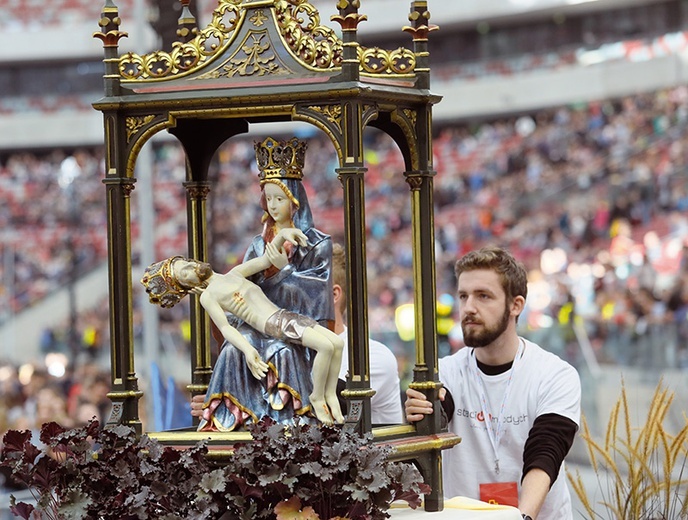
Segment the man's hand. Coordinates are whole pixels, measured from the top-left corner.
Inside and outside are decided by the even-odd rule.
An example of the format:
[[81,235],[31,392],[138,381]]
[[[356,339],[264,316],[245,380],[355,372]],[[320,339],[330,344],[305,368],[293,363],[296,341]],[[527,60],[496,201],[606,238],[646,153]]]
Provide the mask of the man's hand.
[[268,369],[268,365],[261,358],[258,352],[255,348],[251,346],[249,351],[249,349],[244,350],[244,353],[248,367],[255,378],[260,380],[266,376]]
[[190,405],[191,410],[190,412],[192,417],[202,417],[204,400],[205,400],[205,396],[201,394],[197,395],[194,395],[191,400]]
[[266,243],[265,248],[265,255],[272,265],[281,270],[283,268],[288,264],[288,255],[284,249],[279,249],[272,243]]
[[277,237],[282,237],[286,241],[288,241],[294,245],[307,246],[307,237],[300,229],[296,228],[284,228],[279,231],[277,235],[273,240],[274,242]]
[[[421,420],[424,416],[433,413],[433,406],[431,402],[427,400],[424,394],[414,389],[408,388],[406,392],[405,410],[406,418],[409,423]],[[444,400],[446,392],[445,388],[440,388],[439,395],[440,400]]]

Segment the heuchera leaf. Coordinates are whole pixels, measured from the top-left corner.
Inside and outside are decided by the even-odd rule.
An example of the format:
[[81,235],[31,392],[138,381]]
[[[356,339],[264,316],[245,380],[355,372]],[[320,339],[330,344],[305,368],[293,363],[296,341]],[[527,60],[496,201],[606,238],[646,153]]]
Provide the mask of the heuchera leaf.
[[32,434],[30,430],[8,430],[3,437],[3,447],[2,451],[3,455],[13,452],[23,452],[25,448],[25,444],[29,443],[32,437]]
[[12,503],[10,509],[11,513],[14,515],[24,519],[29,519],[32,513],[35,509],[33,505],[22,502],[14,503],[14,496],[11,497]]
[[65,432],[67,430],[57,423],[53,421],[46,423],[41,427],[40,435],[40,439],[44,444],[48,445],[52,444],[54,439],[59,435]]
[[343,489],[350,492],[350,496],[352,500],[360,502],[364,502],[368,500],[371,494],[364,488],[353,485],[344,485]]
[[298,497],[294,496],[288,500],[280,502],[275,506],[274,510],[277,520],[319,520],[320,518],[310,506],[301,509],[301,502]]
[[316,476],[321,476],[323,469],[323,465],[316,461],[311,462],[306,462],[301,465],[301,471],[305,474],[310,474]]
[[64,518],[64,520],[80,520],[86,518],[87,516],[88,509],[92,502],[89,497],[78,490],[71,490],[68,494],[65,501],[59,507],[60,518]]
[[224,491],[227,482],[224,473],[221,469],[218,469],[205,474],[202,478],[200,482],[201,488],[205,491],[211,493]]
[[51,487],[53,480],[53,473],[57,468],[57,464],[47,456],[42,456],[37,461],[34,468],[32,484],[40,489],[48,489]]

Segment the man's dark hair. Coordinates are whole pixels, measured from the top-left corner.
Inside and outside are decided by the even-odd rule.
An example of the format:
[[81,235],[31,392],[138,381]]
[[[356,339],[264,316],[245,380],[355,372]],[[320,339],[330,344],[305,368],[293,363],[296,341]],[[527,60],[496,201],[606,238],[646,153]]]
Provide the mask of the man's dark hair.
[[525,299],[527,296],[527,273],[523,264],[519,262],[506,250],[495,246],[488,246],[468,253],[456,262],[455,269],[457,280],[462,273],[475,270],[486,269],[495,271],[500,277],[501,283],[508,300],[512,300],[515,296],[521,296]]

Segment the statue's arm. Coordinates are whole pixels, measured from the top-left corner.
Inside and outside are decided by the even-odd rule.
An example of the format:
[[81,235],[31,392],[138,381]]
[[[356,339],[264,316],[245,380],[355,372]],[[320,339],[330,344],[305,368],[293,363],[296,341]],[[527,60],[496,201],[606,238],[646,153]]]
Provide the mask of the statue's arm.
[[288,264],[288,257],[286,252],[273,243],[268,243],[265,247],[265,251],[262,256],[250,259],[234,267],[230,272],[246,278],[250,277],[268,268],[273,265],[279,269],[281,269]]

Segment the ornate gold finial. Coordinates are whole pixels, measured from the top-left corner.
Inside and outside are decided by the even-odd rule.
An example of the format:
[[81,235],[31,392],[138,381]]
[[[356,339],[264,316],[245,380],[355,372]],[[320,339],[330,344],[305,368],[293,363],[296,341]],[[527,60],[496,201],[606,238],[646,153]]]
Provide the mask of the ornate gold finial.
[[98,24],[101,28],[101,32],[94,32],[93,37],[102,40],[104,48],[116,48],[120,39],[124,37],[128,37],[128,33],[118,30],[121,23],[117,7],[112,0],[106,0]]
[[359,14],[358,10],[360,7],[360,0],[339,0],[337,7],[339,11],[339,15],[332,15],[330,19],[340,24],[344,31],[355,31],[359,23],[367,20],[367,16]]
[[427,7],[427,1],[421,0],[414,0],[411,5],[411,11],[408,18],[413,25],[403,27],[402,30],[412,34],[414,41],[426,41],[429,33],[440,29],[438,26],[429,23],[430,13]]
[[287,141],[277,141],[269,136],[263,142],[254,142],[254,148],[256,152],[256,161],[260,171],[259,176],[262,182],[271,179],[302,179],[305,160],[305,154],[307,147],[307,143],[298,139],[295,137]]
[[165,260],[152,264],[146,268],[145,273],[140,282],[144,287],[149,296],[150,303],[157,304],[164,308],[172,308],[190,291],[180,286],[173,274],[172,269],[173,265],[176,260],[185,259],[181,256],[174,256]]
[[177,36],[180,38],[182,43],[186,43],[198,35],[198,29],[196,24],[196,20],[191,11],[189,5],[191,0],[180,0],[182,7],[181,17],[178,20],[178,28],[176,32]]

